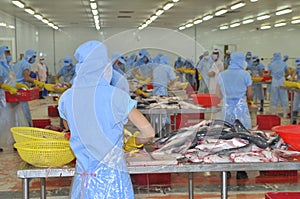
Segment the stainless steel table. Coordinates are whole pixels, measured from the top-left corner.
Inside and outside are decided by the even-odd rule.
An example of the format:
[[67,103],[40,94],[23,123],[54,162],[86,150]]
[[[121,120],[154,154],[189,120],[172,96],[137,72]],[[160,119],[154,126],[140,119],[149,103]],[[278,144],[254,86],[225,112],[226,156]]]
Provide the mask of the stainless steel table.
[[174,115],[174,130],[176,130],[176,116],[177,114],[181,114],[206,113],[216,113],[222,110],[221,109],[220,107],[209,107],[211,108],[195,109],[164,109],[160,108],[144,109],[139,109],[140,112],[146,115],[149,115],[150,117],[152,127],[154,127],[154,129],[158,129],[160,132],[159,138],[160,137],[162,137],[162,130],[161,132],[162,127],[162,123],[163,115],[169,115],[167,116]]
[[[267,163],[227,163],[205,164],[186,164],[170,165],[148,166],[129,166],[128,169],[130,174],[142,174],[165,173],[188,173],[188,185],[189,199],[194,199],[193,182],[193,173],[202,172],[221,172],[222,183],[221,190],[221,199],[228,199],[227,176],[227,171],[250,171],[277,170],[298,170],[300,167],[300,162],[269,162]],[[45,182],[46,178],[55,177],[67,177],[74,176],[75,172],[74,167],[50,168],[36,168],[24,163],[21,167],[17,172],[17,177],[22,179],[23,199],[29,199],[29,180],[32,178],[40,178],[41,182],[41,198],[44,199],[46,198],[46,189]]]
[[[290,101],[291,111],[290,123],[292,124],[293,120],[297,120],[295,119],[300,118],[299,116],[293,116],[292,111],[293,113],[293,99],[294,101],[293,96]],[[284,86],[280,86],[280,89],[283,89],[288,91],[289,92],[293,92],[291,93],[299,92],[300,94],[300,89],[294,88],[289,88]]]

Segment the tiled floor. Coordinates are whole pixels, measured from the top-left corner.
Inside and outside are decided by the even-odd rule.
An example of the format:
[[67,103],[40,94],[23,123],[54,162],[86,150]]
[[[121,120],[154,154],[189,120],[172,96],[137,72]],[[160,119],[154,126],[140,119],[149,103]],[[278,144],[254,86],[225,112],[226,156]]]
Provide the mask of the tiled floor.
[[[300,184],[298,184],[300,177],[296,172],[287,173],[277,176],[266,176],[265,174],[258,171],[247,172],[249,177],[247,180],[236,180],[235,172],[232,173],[232,177],[228,180],[229,188],[229,199],[237,199],[241,198],[246,199],[264,199],[267,192],[286,191],[300,191]],[[187,191],[187,174],[175,174],[162,176],[165,182],[163,184],[149,185],[141,185],[135,181],[134,185],[137,199],[154,199],[158,198],[167,199],[179,199],[188,198]],[[12,149],[8,149],[1,153],[0,154],[0,199],[6,199],[21,198],[21,180],[16,177],[16,173],[22,161],[19,157],[17,152]],[[194,185],[195,199],[213,199],[220,198],[220,173],[216,172],[212,172],[210,173],[198,173],[194,174]],[[47,197],[50,198],[63,199],[67,198],[72,178],[50,178],[46,180],[47,184]],[[48,96],[46,100],[38,100],[30,102],[33,119],[43,119],[48,118],[47,106],[57,104],[51,99],[53,98]],[[34,198],[39,198],[39,182],[37,179],[33,179],[30,183],[31,196]],[[50,118],[54,126],[59,126],[59,118]],[[289,119],[282,119],[282,124],[289,124]]]

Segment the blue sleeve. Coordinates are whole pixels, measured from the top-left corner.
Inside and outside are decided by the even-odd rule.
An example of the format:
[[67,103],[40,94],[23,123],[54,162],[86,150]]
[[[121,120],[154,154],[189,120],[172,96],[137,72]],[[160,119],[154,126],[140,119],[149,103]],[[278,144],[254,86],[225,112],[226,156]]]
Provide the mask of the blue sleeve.
[[22,63],[20,67],[23,74],[25,70],[29,70],[30,72],[31,68],[31,67],[29,63],[22,62]]
[[260,70],[264,70],[265,68],[265,66],[263,64],[259,64],[259,68]]
[[62,67],[59,71],[59,73],[62,77],[65,73],[65,69],[64,68],[66,67]]
[[69,94],[70,93],[70,89],[66,91],[61,95],[61,96],[58,103],[58,108],[59,114],[62,119],[67,120],[67,115],[66,117],[65,108],[66,110],[65,104],[67,97]]
[[169,70],[169,74],[168,75],[170,80],[172,80],[176,79],[176,75],[172,67],[170,65]]
[[245,82],[247,87],[251,86],[252,84],[252,80],[250,75],[247,71],[246,73]]

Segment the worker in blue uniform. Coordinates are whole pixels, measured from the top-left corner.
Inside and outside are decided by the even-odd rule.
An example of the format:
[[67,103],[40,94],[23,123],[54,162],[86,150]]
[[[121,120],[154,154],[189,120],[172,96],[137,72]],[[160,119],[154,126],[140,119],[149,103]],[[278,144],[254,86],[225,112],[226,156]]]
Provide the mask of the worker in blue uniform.
[[[297,117],[300,109],[300,93],[298,92],[294,92],[294,96],[293,107],[292,113],[293,117]],[[300,58],[296,58],[295,61],[295,70],[292,75],[292,79],[300,83]],[[294,124],[298,123],[297,122],[297,120],[295,119],[291,122]]]

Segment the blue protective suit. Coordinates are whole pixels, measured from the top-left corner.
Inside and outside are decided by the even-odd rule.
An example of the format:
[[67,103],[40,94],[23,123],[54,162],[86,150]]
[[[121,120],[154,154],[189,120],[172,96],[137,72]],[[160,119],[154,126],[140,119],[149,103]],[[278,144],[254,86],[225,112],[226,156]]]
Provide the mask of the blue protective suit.
[[[25,70],[28,70],[29,73],[31,69],[31,65],[30,65],[32,62],[32,57],[36,56],[36,52],[33,50],[27,50],[25,53],[25,57],[20,61],[16,63],[13,67],[13,70],[16,76],[16,82],[22,83],[25,84],[24,73]],[[23,107],[24,113],[27,119],[29,126],[32,126],[32,120],[28,102],[21,102],[21,103]]]
[[[295,111],[299,112],[300,110],[300,93],[298,92],[294,92],[293,110],[291,111]],[[297,78],[297,82],[300,82],[300,58],[297,58],[295,61],[295,65]]]
[[[28,126],[28,123],[26,118],[24,114],[23,107],[21,103],[7,103],[6,100],[5,94],[5,90],[4,90],[0,88],[0,144],[0,148],[9,148],[10,150],[13,148],[14,140],[10,131],[10,128],[16,126]],[[11,68],[11,67],[8,63],[5,55],[5,51],[8,50],[8,46],[0,46],[0,84],[7,84],[11,86],[15,87],[16,82],[14,73]]]
[[277,107],[278,102],[280,99],[280,103],[284,110],[288,107],[288,95],[286,90],[282,89],[279,87],[284,85],[285,76],[285,72],[288,68],[286,64],[281,58],[281,54],[278,52],[273,54],[273,60],[269,63],[268,68],[272,77],[271,89],[270,98],[270,105],[274,107]]
[[[193,86],[195,83],[195,74],[186,73],[185,76],[187,83],[188,81],[190,85]],[[191,59],[187,59],[184,64],[186,70],[187,69],[194,69],[195,67],[194,68],[194,63]]]
[[154,67],[153,74],[153,95],[158,96],[168,96],[168,84],[170,80],[175,80],[176,78],[176,74],[175,74],[172,66],[170,66],[169,59],[167,56],[162,56],[160,59],[159,64]]
[[[184,67],[184,63],[181,58],[180,55],[176,61],[175,60],[174,67],[176,69],[180,69],[178,68]],[[181,82],[184,82],[184,77],[182,72],[178,72],[177,74],[179,78],[180,83]]]
[[[257,56],[253,56],[252,59],[252,63],[248,68],[251,72],[252,76],[259,76],[261,71],[264,70],[265,70],[265,66],[259,61],[259,57]],[[256,97],[260,100],[264,100],[264,96],[262,84],[260,84],[254,83],[252,87],[252,91],[253,99],[257,98]]]
[[199,91],[200,90],[205,93],[208,93],[209,89],[209,78],[208,73],[213,63],[213,60],[209,57],[204,56],[200,61],[198,65],[195,67],[199,70],[202,77],[201,83],[201,87],[199,87]]
[[118,71],[114,70],[112,72],[112,76],[110,84],[111,85],[120,89],[124,91],[129,94],[130,90],[129,88],[129,84],[126,78],[121,74]]
[[67,121],[71,132],[70,145],[76,157],[76,171],[72,185],[71,198],[76,199],[82,198],[87,199],[133,199],[134,195],[131,180],[127,168],[123,152],[123,126],[127,121],[128,115],[136,104],[127,93],[109,84],[112,74],[112,67],[108,59],[106,46],[98,41],[89,41],[78,47],[74,55],[77,61],[76,70],[77,75],[71,88],[64,92],[59,101],[59,112],[61,117]]
[[245,60],[247,63],[247,67],[245,68],[250,67],[251,67],[252,63],[252,55],[251,51],[248,51],[246,54],[246,56]]
[[126,66],[125,68],[126,74],[131,75],[131,72],[136,63],[137,59],[137,55],[134,53],[132,54],[131,54],[129,58],[126,60]]
[[63,81],[66,82],[71,82],[75,75],[75,66],[73,64],[72,57],[68,56],[67,56],[65,57],[64,58],[64,65],[59,71],[59,75],[62,76],[63,76]]
[[220,73],[217,78],[217,82],[220,88],[220,90],[223,96],[222,117],[222,119],[232,124],[237,118],[241,121],[246,128],[251,128],[251,120],[248,108],[246,97],[247,88],[252,85],[251,75],[243,69],[243,63],[245,58],[243,53],[231,53],[231,61],[228,69]]
[[125,59],[122,55],[121,53],[115,52],[114,52],[112,56],[113,69],[117,71],[121,74],[123,75],[125,74],[124,70],[125,71],[126,60]]

